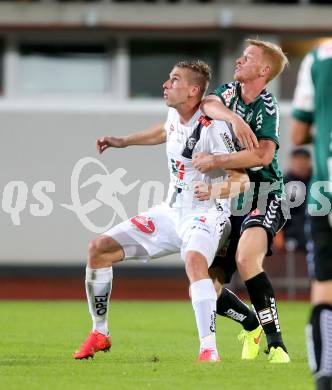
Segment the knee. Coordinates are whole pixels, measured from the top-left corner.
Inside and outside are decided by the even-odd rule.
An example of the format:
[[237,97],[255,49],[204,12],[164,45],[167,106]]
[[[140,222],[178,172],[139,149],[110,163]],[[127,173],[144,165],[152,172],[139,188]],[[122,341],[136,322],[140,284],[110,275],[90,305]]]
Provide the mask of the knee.
[[186,256],[186,271],[190,282],[192,282],[205,278],[209,278],[208,271],[208,267],[207,262],[203,256],[197,253],[193,252],[189,252]]
[[242,254],[238,254],[236,257],[236,264],[238,269],[240,270],[248,267],[249,263],[250,263],[248,257],[247,257]]
[[113,240],[109,237],[105,236],[101,236],[89,242],[88,251],[88,264],[90,268],[99,268],[99,263],[100,263],[102,259],[102,255],[110,251],[111,251],[112,246],[112,242]]

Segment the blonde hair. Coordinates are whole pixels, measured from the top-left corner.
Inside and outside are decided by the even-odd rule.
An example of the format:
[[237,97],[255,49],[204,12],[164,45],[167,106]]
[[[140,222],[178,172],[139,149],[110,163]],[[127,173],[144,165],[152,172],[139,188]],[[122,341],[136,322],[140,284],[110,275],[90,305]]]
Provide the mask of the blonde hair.
[[205,93],[208,87],[209,83],[211,79],[211,73],[212,73],[211,69],[209,65],[203,61],[199,60],[193,60],[191,61],[181,61],[176,64],[175,63],[175,67],[181,68],[188,69],[190,70],[193,77],[192,76],[192,81],[200,86],[203,94]]
[[267,79],[267,83],[273,79],[281,73],[289,62],[286,55],[279,46],[273,43],[267,41],[263,41],[255,39],[246,39],[246,44],[256,46],[262,48],[263,52],[263,56],[267,59],[271,68],[271,71]]

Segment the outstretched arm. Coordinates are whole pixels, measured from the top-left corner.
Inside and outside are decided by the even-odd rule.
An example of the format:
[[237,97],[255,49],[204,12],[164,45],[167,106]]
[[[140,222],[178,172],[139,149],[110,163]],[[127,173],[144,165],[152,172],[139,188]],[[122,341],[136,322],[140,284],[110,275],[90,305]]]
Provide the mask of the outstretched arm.
[[194,187],[195,196],[201,201],[218,198],[221,199],[232,198],[238,195],[239,193],[247,191],[250,187],[250,181],[248,175],[242,170],[228,170],[228,179],[224,182],[220,183],[216,183],[208,185],[206,183],[200,182],[196,183]]
[[218,120],[223,120],[228,122],[232,124],[233,131],[240,142],[246,149],[251,150],[259,146],[258,141],[254,133],[251,129],[249,125],[238,115],[225,106],[219,97],[215,95],[210,95],[204,98],[200,106],[201,111],[210,118]]
[[157,145],[166,142],[166,131],[164,127],[164,123],[159,123],[149,128],[137,133],[122,137],[117,137],[111,136],[98,138],[97,141],[96,146],[99,153],[103,153],[108,147],[123,148],[133,145]]

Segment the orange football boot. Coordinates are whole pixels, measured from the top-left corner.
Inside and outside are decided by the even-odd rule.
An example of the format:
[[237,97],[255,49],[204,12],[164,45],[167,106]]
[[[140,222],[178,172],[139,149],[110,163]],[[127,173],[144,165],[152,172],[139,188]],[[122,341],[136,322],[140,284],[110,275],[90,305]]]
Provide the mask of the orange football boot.
[[112,344],[110,337],[103,334],[97,331],[92,331],[89,335],[85,342],[81,345],[80,350],[74,353],[73,358],[78,359],[88,359],[89,357],[93,358],[94,354],[99,351],[108,352]]
[[207,348],[208,349],[204,349],[199,353],[198,362],[218,362],[220,361],[220,357],[217,351],[216,350]]

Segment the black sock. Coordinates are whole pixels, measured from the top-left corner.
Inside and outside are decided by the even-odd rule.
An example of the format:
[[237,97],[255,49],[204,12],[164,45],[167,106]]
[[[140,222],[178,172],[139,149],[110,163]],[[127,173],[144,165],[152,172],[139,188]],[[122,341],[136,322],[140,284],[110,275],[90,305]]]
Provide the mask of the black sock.
[[331,377],[322,376],[316,380],[316,390],[331,390],[332,388],[331,381]]
[[265,272],[262,272],[245,282],[251,301],[256,311],[257,315],[266,335],[268,347],[268,351],[272,347],[276,347],[280,346],[287,352],[285,345],[283,343],[280,326],[276,304],[273,288]]
[[312,371],[316,378],[316,386],[317,390],[331,390],[332,364],[332,306],[327,304],[319,304],[321,305],[314,306],[311,315],[309,323],[306,328],[307,342],[309,364]]
[[259,325],[258,320],[253,310],[252,310],[233,293],[229,290],[227,288],[223,288],[220,296],[217,301],[217,314],[227,317],[241,324],[245,330],[250,331],[256,329]]

